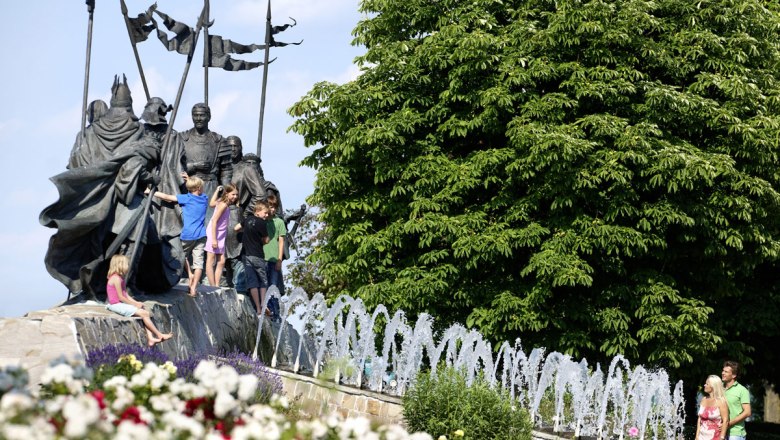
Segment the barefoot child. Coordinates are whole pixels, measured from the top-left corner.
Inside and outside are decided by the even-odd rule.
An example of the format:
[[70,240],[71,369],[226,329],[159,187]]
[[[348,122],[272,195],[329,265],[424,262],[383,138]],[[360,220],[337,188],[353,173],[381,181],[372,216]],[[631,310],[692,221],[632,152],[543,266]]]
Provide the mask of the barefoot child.
[[180,238],[181,238],[185,259],[193,273],[189,276],[189,296],[196,297],[197,287],[203,273],[204,255],[206,240],[205,217],[209,201],[207,196],[202,194],[203,186],[203,180],[197,177],[188,177],[184,174],[188,194],[180,194],[172,195],[156,191],[153,196],[172,203],[178,203],[182,209],[182,221],[183,225]]
[[[235,186],[228,184],[223,187],[219,186],[209,202],[209,206],[215,208],[213,215],[206,229],[207,238],[206,243],[206,272],[208,280],[210,286],[219,287],[219,285],[226,259],[225,254],[225,243],[229,219],[229,206],[235,204],[238,199],[238,192]],[[216,270],[214,265],[216,259]]]
[[123,255],[114,255],[111,259],[108,273],[107,294],[109,303],[106,308],[111,311],[126,317],[135,316],[141,317],[146,328],[148,346],[150,347],[162,341],[170,339],[173,335],[173,333],[162,334],[151,321],[149,311],[144,309],[144,304],[132,298],[126,291],[124,278],[129,270],[129,259]]

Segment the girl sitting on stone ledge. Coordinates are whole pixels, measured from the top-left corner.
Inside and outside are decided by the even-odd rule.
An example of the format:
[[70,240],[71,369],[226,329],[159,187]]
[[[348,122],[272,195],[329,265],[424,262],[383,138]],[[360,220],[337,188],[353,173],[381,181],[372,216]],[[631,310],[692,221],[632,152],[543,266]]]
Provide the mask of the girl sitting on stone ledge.
[[111,258],[108,273],[107,292],[108,304],[106,308],[113,312],[126,317],[135,316],[140,317],[145,325],[148,343],[149,348],[153,346],[157,343],[170,339],[174,333],[168,333],[164,334],[160,332],[151,320],[149,311],[145,310],[144,304],[132,298],[126,289],[124,277],[129,272],[129,260],[126,256],[117,254]]

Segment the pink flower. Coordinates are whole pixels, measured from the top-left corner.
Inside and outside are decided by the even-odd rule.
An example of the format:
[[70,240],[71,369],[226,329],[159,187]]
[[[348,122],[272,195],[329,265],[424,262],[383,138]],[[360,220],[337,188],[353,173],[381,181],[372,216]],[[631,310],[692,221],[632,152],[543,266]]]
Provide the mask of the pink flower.
[[628,429],[628,435],[631,437],[637,437],[639,434],[639,429],[636,427],[632,427]]

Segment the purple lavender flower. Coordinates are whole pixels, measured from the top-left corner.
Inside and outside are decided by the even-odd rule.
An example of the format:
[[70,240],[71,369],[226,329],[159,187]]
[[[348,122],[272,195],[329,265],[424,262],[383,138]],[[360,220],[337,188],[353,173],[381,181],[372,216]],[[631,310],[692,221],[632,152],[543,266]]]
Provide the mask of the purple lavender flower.
[[88,351],[86,363],[90,367],[96,370],[102,365],[114,365],[120,357],[124,355],[133,354],[139,360],[144,363],[153,362],[160,365],[169,360],[168,355],[156,347],[149,347],[140,345],[128,344],[121,344],[117,345],[108,345],[103,347]]

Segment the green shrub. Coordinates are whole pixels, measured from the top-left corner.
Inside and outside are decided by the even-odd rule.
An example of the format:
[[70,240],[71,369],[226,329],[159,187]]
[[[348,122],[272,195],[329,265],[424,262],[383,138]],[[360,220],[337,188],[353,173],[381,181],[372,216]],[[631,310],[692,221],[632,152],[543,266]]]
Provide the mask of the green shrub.
[[404,417],[410,432],[419,431],[427,432],[435,438],[445,434],[449,439],[461,437],[465,439],[485,440],[490,439],[527,440],[531,438],[531,423],[526,410],[516,406],[514,402],[507,393],[500,389],[493,389],[482,377],[475,379],[470,387],[466,385],[465,377],[457,370],[449,368],[439,371],[435,377],[427,373],[420,373],[414,386],[405,393],[402,400]]

